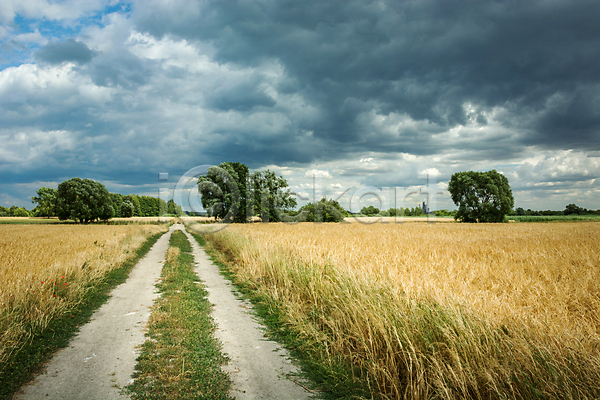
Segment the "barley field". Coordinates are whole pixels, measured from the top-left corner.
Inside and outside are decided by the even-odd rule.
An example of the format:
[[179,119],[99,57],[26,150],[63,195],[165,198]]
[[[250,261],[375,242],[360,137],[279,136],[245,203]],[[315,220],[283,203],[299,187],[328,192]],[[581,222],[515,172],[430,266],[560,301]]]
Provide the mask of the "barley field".
[[373,396],[380,398],[600,398],[600,223],[522,224],[430,224],[418,223],[365,225],[356,222],[349,224],[275,224],[231,225],[226,230],[205,236],[211,245],[222,252],[223,258],[239,279],[282,306],[292,329],[327,357],[340,358],[360,368],[371,386]]
[[0,233],[0,365],[10,356],[10,352],[27,341],[31,331],[43,329],[51,318],[64,312],[79,302],[90,283],[102,278],[108,271],[118,266],[137,250],[149,236],[165,230],[165,226],[151,225],[134,225],[118,226],[96,225],[1,225]]

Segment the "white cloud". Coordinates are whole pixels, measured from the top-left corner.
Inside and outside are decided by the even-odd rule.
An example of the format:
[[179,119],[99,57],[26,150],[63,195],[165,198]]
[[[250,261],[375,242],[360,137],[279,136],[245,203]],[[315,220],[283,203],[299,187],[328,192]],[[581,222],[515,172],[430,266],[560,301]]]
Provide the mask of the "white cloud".
[[14,36],[14,39],[21,42],[28,43],[36,43],[42,45],[44,45],[48,43],[48,39],[42,36],[37,27],[34,31],[34,32],[19,34]]
[[420,172],[419,176],[423,177],[426,176],[433,177],[437,177],[441,175],[440,171],[436,168],[428,168]]
[[47,165],[49,160],[58,152],[65,151],[72,151],[75,147],[75,135],[71,132],[62,130],[54,131],[42,131],[38,130],[20,131],[15,133],[5,130],[0,131],[0,142],[4,143],[0,150],[0,170],[8,171],[9,170],[24,170],[41,165]]
[[8,23],[12,21],[17,14],[21,15],[27,18],[55,20],[71,20],[79,18],[92,12],[101,10],[108,5],[116,4],[118,0],[112,0],[107,3],[105,0],[71,0],[59,1],[37,0],[3,0],[0,6],[0,20],[4,23]]
[[316,178],[320,178],[331,179],[332,177],[328,170],[309,169],[311,170],[307,170],[305,174],[304,173],[304,177],[310,178],[314,177]]

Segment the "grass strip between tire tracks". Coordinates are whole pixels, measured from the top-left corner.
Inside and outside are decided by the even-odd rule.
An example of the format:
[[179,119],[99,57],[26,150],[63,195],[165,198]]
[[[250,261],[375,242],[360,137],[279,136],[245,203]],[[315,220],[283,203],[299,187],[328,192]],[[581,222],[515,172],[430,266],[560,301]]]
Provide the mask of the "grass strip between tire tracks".
[[145,256],[155,243],[166,232],[161,232],[148,238],[135,254],[126,261],[119,267],[114,269],[107,273],[102,281],[91,282],[88,291],[78,306],[62,315],[52,319],[43,331],[31,331],[31,337],[27,344],[13,353],[9,362],[0,366],[0,399],[10,399],[15,392],[24,384],[29,381],[41,370],[44,363],[51,359],[53,353],[62,348],[67,346],[70,340],[78,331],[79,327],[89,322],[93,313],[109,299],[111,290],[127,280],[130,272],[140,259]]
[[206,297],[207,293],[194,271],[190,244],[183,232],[177,231],[172,234],[166,262],[163,268],[161,281],[157,286],[162,296],[155,302],[149,321],[148,340],[143,344],[134,376],[135,381],[123,390],[134,399],[160,399],[164,398],[191,399],[231,399],[228,394],[231,383],[227,374],[219,368],[228,361],[221,352],[221,344],[213,336],[216,327],[210,316],[211,305]]

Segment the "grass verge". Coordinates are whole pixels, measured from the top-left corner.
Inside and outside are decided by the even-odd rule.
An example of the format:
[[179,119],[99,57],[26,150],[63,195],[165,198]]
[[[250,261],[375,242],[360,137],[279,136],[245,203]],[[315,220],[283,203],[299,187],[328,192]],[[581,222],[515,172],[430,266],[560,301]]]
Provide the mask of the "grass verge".
[[30,337],[26,344],[12,353],[9,361],[0,366],[0,399],[9,399],[24,384],[33,378],[41,369],[43,363],[49,360],[54,352],[68,345],[69,341],[76,333],[79,327],[87,323],[94,312],[109,299],[111,291],[127,279],[131,270],[165,232],[161,232],[148,238],[144,244],[126,261],[119,267],[108,272],[100,282],[96,281],[90,283],[85,295],[79,304],[74,308],[69,310],[63,314],[50,320],[46,328],[42,330],[37,329],[33,326],[26,326],[25,330],[30,332]]
[[280,301],[263,290],[258,289],[255,284],[240,277],[230,267],[235,261],[235,257],[227,248],[215,245],[211,240],[205,240],[204,236],[190,232],[199,244],[203,246],[224,277],[230,280],[239,292],[253,303],[255,312],[267,328],[267,335],[272,339],[284,345],[301,366],[301,375],[313,384],[308,387],[322,399],[359,399],[372,398],[367,376],[344,357],[332,353],[321,336],[310,336],[302,335],[289,321],[286,302]]
[[505,218],[511,220],[518,222],[600,222],[600,215],[566,215],[544,216],[526,216],[510,215]]
[[219,368],[228,361],[221,353],[221,345],[213,336],[215,326],[210,316],[211,305],[206,298],[207,294],[194,271],[191,247],[184,233],[177,231],[172,234],[166,262],[163,268],[161,282],[157,286],[162,296],[155,302],[149,321],[148,340],[143,344],[134,376],[134,383],[126,387],[124,391],[134,399],[231,399],[227,394],[231,384],[228,375]]

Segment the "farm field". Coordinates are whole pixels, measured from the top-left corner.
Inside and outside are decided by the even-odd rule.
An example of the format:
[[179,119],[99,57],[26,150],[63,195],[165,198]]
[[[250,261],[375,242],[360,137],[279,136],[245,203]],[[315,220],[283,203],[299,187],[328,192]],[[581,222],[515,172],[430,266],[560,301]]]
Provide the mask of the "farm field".
[[395,224],[275,224],[231,225],[224,230],[206,237],[241,283],[270,299],[284,315],[285,323],[322,357],[323,363],[341,360],[359,367],[374,396],[384,398],[535,398],[599,398],[600,391],[600,224],[584,222],[557,224],[431,224],[417,223]]
[[122,226],[94,225],[5,225],[0,227],[0,269],[2,273],[0,288],[0,364],[4,363],[14,349],[18,348],[26,342],[33,331],[41,331],[52,317],[59,315],[72,308],[80,301],[91,283],[100,279],[109,271],[117,267],[142,245],[149,236],[165,230],[166,226],[152,225],[126,225]]

